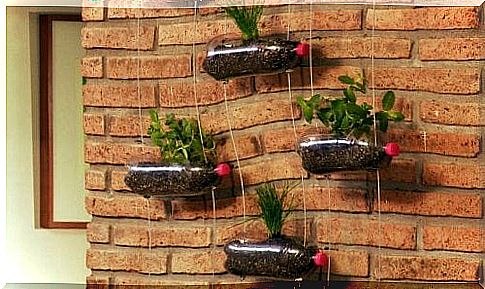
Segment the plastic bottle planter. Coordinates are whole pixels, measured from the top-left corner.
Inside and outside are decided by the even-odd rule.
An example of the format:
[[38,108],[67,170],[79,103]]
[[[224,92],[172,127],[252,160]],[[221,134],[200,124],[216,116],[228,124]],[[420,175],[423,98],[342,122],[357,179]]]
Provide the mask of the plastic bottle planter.
[[254,243],[237,240],[231,242],[225,246],[224,250],[227,256],[225,266],[228,271],[234,274],[244,277],[249,275],[254,276],[267,276],[279,278],[290,279],[300,278],[303,275],[308,272],[315,266],[325,266],[327,261],[326,255],[322,252],[314,248],[306,248],[299,243],[291,239],[283,237],[284,238],[273,238],[262,242]]
[[384,147],[371,145],[367,142],[334,137],[326,135],[321,135],[317,136],[310,136],[304,137],[300,140],[298,151],[302,159],[303,168],[311,173],[318,174],[323,174],[337,171],[348,170],[374,170],[388,165],[393,157],[399,155],[399,146],[395,143],[389,143]]
[[300,58],[309,54],[309,48],[308,44],[291,41],[275,39],[271,40],[253,40],[221,41],[217,38],[208,45],[208,53],[202,66],[206,72],[217,80],[225,80],[233,77],[257,74],[276,73],[282,72],[297,67],[300,63]]
[[142,164],[129,167],[129,171],[124,180],[126,185],[134,192],[144,195],[146,197],[156,196],[163,197],[180,197],[195,196],[205,194],[213,187],[217,185],[221,177],[229,175],[231,170],[228,164],[221,163],[216,168],[205,166],[198,166],[175,164]]

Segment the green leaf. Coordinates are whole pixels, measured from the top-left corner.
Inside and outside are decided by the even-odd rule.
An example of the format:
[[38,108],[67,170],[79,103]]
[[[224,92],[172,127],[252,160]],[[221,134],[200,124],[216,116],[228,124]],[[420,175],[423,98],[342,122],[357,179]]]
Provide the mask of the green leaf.
[[383,110],[388,111],[392,109],[394,105],[395,101],[395,96],[393,91],[387,91],[384,96],[382,100],[382,102]]
[[386,132],[388,127],[388,114],[385,112],[377,112],[376,115],[376,119],[378,120],[379,124],[379,128],[382,132]]
[[393,111],[388,111],[388,116],[390,121],[391,120],[397,122],[403,121],[405,117],[404,116],[401,112]]
[[82,85],[85,85],[87,83],[87,79],[84,77],[82,77]]
[[338,79],[340,82],[346,84],[351,85],[355,84],[355,83],[354,79],[347,75],[341,75],[343,76],[339,76]]
[[355,103],[356,101],[356,97],[354,92],[350,86],[343,90],[343,91],[345,98],[349,101],[347,102]]

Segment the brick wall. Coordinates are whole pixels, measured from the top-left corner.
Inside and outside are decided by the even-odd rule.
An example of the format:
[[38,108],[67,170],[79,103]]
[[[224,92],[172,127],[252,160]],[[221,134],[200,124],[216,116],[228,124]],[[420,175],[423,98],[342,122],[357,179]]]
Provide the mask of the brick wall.
[[[315,91],[334,96],[340,94],[337,76],[344,74],[364,73],[379,97],[387,89],[396,90],[397,107],[407,117],[405,122],[392,125],[388,138],[400,143],[404,152],[393,163],[390,170],[381,171],[381,201],[379,205],[375,173],[355,172],[334,173],[328,179],[302,172],[300,160],[294,150],[293,117],[298,134],[310,129],[290,101],[286,74],[233,79],[227,84],[228,115],[225,108],[222,84],[213,80],[200,69],[206,43],[215,35],[237,32],[233,23],[226,20],[220,9],[199,9],[196,29],[191,9],[161,9],[85,8],[83,12],[84,26],[81,37],[87,54],[82,63],[82,75],[88,79],[83,91],[85,111],[84,126],[86,135],[85,160],[90,166],[85,175],[87,211],[94,216],[87,233],[91,248],[86,252],[87,265],[92,271],[89,282],[120,284],[174,284],[211,282],[214,278],[222,282],[240,282],[239,278],[224,271],[222,246],[225,242],[241,236],[244,227],[240,223],[243,214],[242,199],[237,192],[220,191],[217,195],[214,230],[211,198],[167,201],[152,199],[148,201],[130,192],[123,182],[127,164],[142,161],[157,161],[160,155],[144,133],[149,124],[148,109],[154,108],[184,116],[196,115],[193,87],[193,73],[197,75],[198,103],[204,128],[226,142],[218,148],[221,160],[234,161],[235,155],[229,135],[228,117],[232,124],[244,181],[247,188],[246,215],[258,215],[254,191],[255,185],[268,181],[305,178],[303,188],[297,188],[298,211],[285,226],[286,234],[302,236],[307,225],[308,240],[322,247],[330,245],[334,278],[403,280],[462,281],[476,280],[479,263],[485,252],[483,217],[485,180],[482,136],[485,125],[483,79],[485,64],[485,27],[480,19],[483,9],[475,7],[434,7],[414,8],[315,5],[311,16],[307,6],[275,7],[266,9],[262,22],[263,35],[285,34],[289,21],[292,39],[306,38],[312,26],[314,67],[297,69],[291,75],[293,95],[310,96],[310,75],[312,71]],[[263,239],[266,233],[260,222],[246,224],[246,234],[253,239]],[[308,210],[306,225],[303,212],[303,196]],[[197,62],[192,63],[194,42]]]

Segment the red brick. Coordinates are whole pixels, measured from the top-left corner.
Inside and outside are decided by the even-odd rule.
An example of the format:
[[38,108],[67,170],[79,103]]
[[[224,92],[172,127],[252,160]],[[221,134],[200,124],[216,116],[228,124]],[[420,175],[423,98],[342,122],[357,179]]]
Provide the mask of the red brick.
[[102,78],[103,76],[103,58],[100,56],[96,56],[94,57],[84,57],[81,61],[81,76],[89,78]]
[[[234,140],[237,152],[237,155],[240,160],[254,157],[262,154],[262,150],[260,141],[258,135],[248,134],[235,137]],[[236,160],[236,155],[234,149],[232,138],[228,137],[218,141],[217,152],[219,161],[224,162]]]
[[104,7],[83,7],[82,10],[82,20],[85,21],[103,21],[104,19]]
[[106,187],[106,171],[104,170],[97,170],[92,169],[85,171],[84,182],[85,189],[90,190],[104,190]]
[[[480,88],[480,73],[478,69],[474,68],[455,68],[451,69],[439,68],[424,68],[408,67],[390,68],[378,67],[366,71],[367,76],[370,81],[370,88],[387,89],[395,89],[415,91],[425,91],[439,93],[468,94],[478,93]],[[372,82],[373,78],[372,75],[374,72],[374,85]]]
[[424,249],[429,250],[447,250],[473,252],[485,252],[485,244],[483,241],[483,233],[480,227],[470,227],[454,226],[450,227],[438,226],[425,226],[423,229],[423,239]]
[[[144,115],[140,116],[138,115],[134,115],[124,116],[114,115],[109,118],[109,135],[114,136],[138,136],[142,135],[147,137],[146,140],[150,139],[149,138],[147,133],[149,126],[150,128],[151,121],[150,117]],[[141,128],[140,123],[142,123]]]
[[81,44],[85,49],[99,48],[120,49],[143,50],[153,50],[155,35],[155,26],[129,26],[117,27],[111,26],[109,27],[84,27],[81,31]]
[[96,249],[90,248],[86,254],[86,266],[91,269],[96,270],[112,270],[131,271],[143,273],[162,274],[167,273],[167,260],[168,254],[163,252],[131,249],[112,248],[110,249]]
[[189,251],[177,251],[172,254],[172,272],[175,273],[198,274],[203,274],[222,273],[226,272],[224,265],[226,258],[225,252],[217,250],[215,251],[209,251],[191,250]]
[[305,219],[303,218],[291,218],[291,217],[287,219],[283,225],[282,230],[282,234],[286,236],[296,237],[296,239],[304,240],[305,230],[305,226],[306,228],[306,234],[307,238],[312,236],[313,228],[313,220],[311,217],[306,219],[306,226],[305,223]]
[[[239,223],[225,225],[221,225],[217,224],[216,235],[216,245],[224,245],[234,240],[242,239],[246,240],[255,241],[263,241],[267,239],[267,230],[264,224],[261,220],[249,220],[244,225],[243,220]],[[244,226],[245,228],[245,234],[244,231]]]
[[164,205],[162,200],[146,199],[140,196],[121,196],[105,197],[93,195],[90,195],[85,197],[85,206],[88,213],[96,216],[117,217],[148,218],[155,220],[163,219],[165,216],[165,212]]
[[423,7],[425,8],[405,9],[368,9],[365,26],[370,29],[373,28],[380,30],[409,30],[432,29],[464,29],[477,28],[479,25],[479,20],[478,7]]
[[330,259],[330,264],[331,274],[348,276],[361,277],[367,277],[369,274],[369,256],[367,252],[363,251],[353,251],[348,250],[342,251],[325,251],[325,253],[329,255]]
[[105,273],[104,274],[99,272],[92,272],[91,275],[87,276],[86,279],[86,289],[109,289],[110,279],[110,275]]
[[[263,16],[260,23],[261,33],[264,36],[275,34],[287,33],[288,25],[288,21],[290,21],[290,31],[303,31],[307,30],[312,26],[313,30],[359,30],[361,27],[361,10],[327,10],[325,11],[315,11],[313,16],[306,12],[301,12],[278,14]],[[212,38],[219,35],[228,34],[240,33],[233,21],[219,20],[213,21],[199,21],[196,27],[193,22],[176,24],[169,27],[165,24],[159,26],[159,45],[206,43]]]
[[377,256],[375,261],[376,265],[374,271],[374,276],[381,279],[406,279],[417,280],[440,281],[476,281],[479,264],[479,260],[453,258],[410,256],[380,256],[380,263]]
[[[266,100],[253,102],[232,107],[228,107],[232,128],[237,130],[255,126],[284,120],[299,119],[301,116],[301,112],[299,111],[294,103],[290,105],[288,100],[273,98],[266,98]],[[229,130],[228,119],[225,109],[220,108],[219,110],[213,110],[201,114],[201,119],[202,125],[208,133],[215,134]]]
[[169,246],[176,247],[206,247],[210,245],[211,241],[211,229],[207,227],[184,227],[179,225],[153,224],[151,226],[147,226],[146,222],[141,223],[137,222],[136,224],[120,223],[116,224],[113,231],[114,241],[115,245],[138,247],[148,247],[151,243],[151,247],[165,247]]
[[[176,219],[191,220],[199,218],[209,219],[214,217],[213,216],[212,200],[202,201],[176,200],[172,202],[172,208],[173,218]],[[216,199],[216,218],[230,218],[243,216],[243,198],[241,197],[222,199]],[[246,193],[245,202],[246,215],[249,216],[259,215],[260,213],[259,207],[257,203],[257,199],[255,195]]]
[[[264,145],[266,153],[280,152],[291,151],[295,150],[295,138],[297,140],[306,135],[317,134],[329,132],[329,130],[321,126],[317,127],[312,126],[308,125],[303,126],[299,126],[287,128],[287,127],[279,129],[273,129],[265,131],[262,136],[262,141]],[[294,135],[296,130],[296,136]]]
[[193,15],[193,9],[189,8],[176,8],[178,9],[170,8],[144,8],[140,9],[136,8],[125,8],[126,6],[125,0],[110,0],[108,6],[108,18],[113,19],[138,18],[142,18],[175,17],[182,16]]
[[329,188],[322,186],[311,186],[309,187],[305,185],[305,189],[302,189],[301,185],[294,189],[293,193],[296,209],[303,210],[303,196],[305,199],[306,209],[310,211],[329,210],[336,211],[359,212],[369,212],[369,209],[367,201],[367,192],[361,189],[345,188]]
[[[358,67],[346,66],[323,66],[319,67],[313,67],[312,72],[309,68],[297,69],[291,75],[291,85],[292,89],[307,89],[311,88],[310,75],[311,71],[313,75],[313,85],[314,89],[341,89],[345,87],[338,79],[338,76],[343,75],[349,75],[356,76],[362,74],[362,70]],[[288,91],[288,78],[286,74],[275,74],[273,75],[256,76],[256,90],[260,93],[264,93],[284,91]]]
[[119,108],[123,107],[132,108],[147,108],[156,107],[155,94],[155,86],[142,84],[139,86],[130,84],[128,85],[106,85],[102,84],[90,85],[83,85],[83,92],[84,104],[85,106],[104,107],[115,107]]
[[244,165],[241,169],[245,185],[252,185],[275,180],[294,179],[300,179],[302,175],[306,178],[309,174],[302,168],[301,159],[295,153],[290,155],[285,155],[279,158],[264,159],[259,159],[259,161],[255,163]]
[[456,125],[468,125],[472,126],[485,125],[485,117],[481,117],[480,110],[480,105],[477,103],[459,103],[433,100],[431,101],[422,101],[420,105],[420,116],[423,121],[433,123]]
[[[380,178],[382,181],[393,182],[412,183],[416,183],[416,161],[412,159],[406,159],[394,158],[391,163],[389,168],[384,168],[380,170]],[[376,176],[375,173],[369,173],[368,179],[372,180],[376,180]]]
[[111,189],[115,190],[116,191],[131,191],[131,189],[125,184],[124,179],[127,173],[127,171],[123,171],[113,170],[111,176]]
[[399,130],[395,129],[387,132],[387,137],[388,141],[398,143],[403,152],[422,152],[433,153],[452,156],[472,157],[476,157],[480,151],[480,136],[475,134],[442,133],[428,132],[424,137],[421,131]]
[[367,37],[366,37],[352,37],[348,38],[324,38],[320,40],[312,40],[312,46],[315,50],[315,56],[331,59],[346,58],[385,58],[390,59],[405,58],[409,58],[411,53],[412,41],[408,39],[400,38]]
[[[178,107],[195,106],[196,104],[194,94],[194,85],[192,80],[188,81],[160,82],[159,89],[160,105],[163,107]],[[224,86],[223,82],[211,80],[198,81],[196,85],[197,97],[197,105],[206,105],[219,103],[224,101]],[[226,100],[232,100],[242,98],[252,94],[252,83],[250,78],[242,78],[240,79],[230,80],[226,87],[227,91]]]
[[475,164],[444,163],[439,163],[425,162],[423,165],[423,184],[430,185],[436,185],[456,187],[467,188],[485,188],[485,179],[483,178],[485,167]]
[[104,115],[100,114],[91,114],[85,113],[84,116],[83,127],[84,125],[84,133],[88,135],[104,135],[105,131]]
[[107,57],[107,66],[106,70],[108,78],[115,79],[141,79],[160,78],[183,77],[191,75],[191,56],[187,54],[182,54],[184,55],[146,56]]
[[319,218],[316,225],[317,241],[323,243],[330,243],[356,245],[377,246],[402,249],[416,249],[416,230],[415,226],[402,224],[378,222],[377,220],[367,219]]
[[88,142],[85,145],[85,162],[90,163],[124,164],[146,162],[159,162],[161,159],[159,148],[155,147],[135,144],[128,144],[108,142],[104,143]]
[[107,223],[96,222],[92,222],[87,224],[87,229],[86,233],[88,242],[95,243],[109,243],[110,241],[110,225]]
[[421,60],[481,60],[485,59],[485,38],[444,38],[422,39],[419,40],[419,56]]
[[[383,190],[381,193],[381,201],[380,208],[381,212],[431,216],[447,216],[473,218],[482,218],[482,197],[478,194],[438,192],[425,192],[403,191],[397,191]],[[377,200],[374,200],[374,211],[378,211],[378,205]]]

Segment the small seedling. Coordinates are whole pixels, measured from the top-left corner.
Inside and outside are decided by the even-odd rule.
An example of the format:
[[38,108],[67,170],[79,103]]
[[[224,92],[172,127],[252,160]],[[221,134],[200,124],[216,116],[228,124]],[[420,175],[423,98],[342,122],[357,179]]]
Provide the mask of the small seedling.
[[259,31],[258,24],[261,18],[263,10],[262,6],[251,6],[250,8],[243,6],[232,6],[225,9],[226,13],[233,19],[240,30],[242,34],[243,40],[253,40],[259,38]]
[[294,209],[293,204],[293,198],[289,202],[287,199],[289,193],[299,184],[286,184],[280,193],[278,193],[276,187],[272,184],[265,183],[257,188],[256,190],[258,197],[258,204],[261,210],[261,217],[267,228],[268,232],[269,238],[280,237],[283,225],[287,217],[291,214]]
[[213,165],[216,158],[215,143],[211,136],[206,135],[199,126],[197,121],[193,119],[185,119],[187,118],[176,119],[173,114],[166,114],[165,127],[169,129],[164,129],[158,114],[156,110],[150,110],[151,124],[147,131],[153,143],[159,147],[163,161],[170,163],[191,164],[198,164]]
[[[300,96],[297,99],[297,105],[301,108],[303,116],[308,123],[311,123],[315,114],[324,125],[331,128],[332,134],[337,137],[352,137],[356,139],[365,138],[369,138],[374,122],[374,116],[372,112],[373,107],[365,102],[360,105],[356,103],[357,99],[356,93],[361,93],[365,94],[367,91],[367,81],[362,77],[354,79],[346,75],[338,77],[340,82],[347,85],[343,92],[343,97],[335,99],[327,99],[318,94],[314,95],[308,100]],[[404,118],[403,113],[392,110],[395,102],[395,96],[393,91],[387,91],[382,98],[382,111],[375,112],[375,118],[378,129],[383,132],[387,131],[389,121],[401,122]]]

